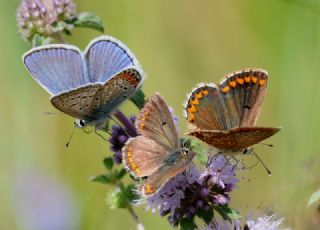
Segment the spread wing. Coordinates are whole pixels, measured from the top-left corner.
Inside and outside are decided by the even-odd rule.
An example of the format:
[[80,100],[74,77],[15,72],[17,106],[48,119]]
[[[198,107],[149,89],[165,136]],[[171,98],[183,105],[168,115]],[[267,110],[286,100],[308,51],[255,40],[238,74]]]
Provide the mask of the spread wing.
[[23,59],[24,64],[29,72],[38,83],[47,91],[52,95],[57,95],[68,90],[77,88],[82,85],[90,83],[88,76],[86,75],[85,68],[81,52],[77,47],[69,45],[56,45],[48,45],[35,48],[24,54]]
[[268,75],[266,71],[258,69],[249,69],[230,74],[217,86],[213,84],[201,84],[193,90],[189,96],[185,105],[186,116],[189,122],[196,128],[210,130],[227,130],[238,127],[247,127],[254,126],[258,118],[261,106],[265,93],[267,85]]

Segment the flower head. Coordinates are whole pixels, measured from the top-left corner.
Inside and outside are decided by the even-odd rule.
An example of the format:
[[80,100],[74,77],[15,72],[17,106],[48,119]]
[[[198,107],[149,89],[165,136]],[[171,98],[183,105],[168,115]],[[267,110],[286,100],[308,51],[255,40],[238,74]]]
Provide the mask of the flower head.
[[212,160],[208,167],[210,170],[205,169],[204,172],[195,166],[190,164],[190,167],[186,172],[179,174],[168,182],[164,186],[159,192],[152,196],[147,198],[147,207],[163,216],[169,214],[169,222],[174,226],[178,225],[183,218],[189,219],[194,217],[197,213],[204,212],[210,212],[214,206],[223,206],[228,205],[230,199],[228,194],[232,189],[238,180],[235,178],[234,167],[227,167],[227,170],[222,170],[221,162],[225,162],[224,167],[230,166],[224,156],[213,159]]
[[47,36],[67,30],[68,32],[73,28],[72,24],[67,23],[67,21],[75,17],[75,5],[72,0],[22,0],[18,8],[17,13],[17,21],[19,29],[23,37],[27,40],[31,40],[35,34]]
[[251,218],[247,218],[247,221],[244,227],[244,229],[257,230],[276,230],[280,229],[280,225],[282,224],[283,220],[283,218],[279,218],[275,215],[269,215],[271,216],[265,215],[261,217],[259,217],[255,220]]
[[233,185],[239,181],[235,176],[235,166],[234,166],[229,163],[227,158],[222,155],[218,155],[218,156],[213,158],[212,161],[205,170],[203,174],[202,172],[201,178],[210,182],[217,185],[218,186],[223,189],[232,190]]

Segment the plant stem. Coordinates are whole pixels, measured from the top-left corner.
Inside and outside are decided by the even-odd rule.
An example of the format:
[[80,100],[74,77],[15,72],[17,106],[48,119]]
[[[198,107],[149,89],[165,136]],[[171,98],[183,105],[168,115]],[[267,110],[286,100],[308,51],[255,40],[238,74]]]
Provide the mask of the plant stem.
[[144,230],[144,226],[143,225],[140,221],[137,215],[131,205],[129,205],[128,208],[127,208],[130,214],[134,220],[137,225],[137,229],[140,230]]
[[51,36],[59,43],[62,44],[67,44],[66,40],[64,38],[61,33],[56,33]]
[[136,129],[131,120],[126,117],[121,111],[117,110],[115,114],[114,115],[121,123],[123,125],[130,136],[133,137],[137,136],[137,132]]

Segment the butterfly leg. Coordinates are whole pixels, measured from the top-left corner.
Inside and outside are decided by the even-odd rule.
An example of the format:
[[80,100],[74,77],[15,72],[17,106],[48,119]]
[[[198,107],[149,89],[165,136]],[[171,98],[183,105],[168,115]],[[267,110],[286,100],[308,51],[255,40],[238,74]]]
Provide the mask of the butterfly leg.
[[[98,129],[95,127],[94,131],[96,135],[97,135],[105,141],[107,141],[109,140],[105,138],[102,134],[98,133]],[[110,136],[111,136],[111,133],[108,132]]]

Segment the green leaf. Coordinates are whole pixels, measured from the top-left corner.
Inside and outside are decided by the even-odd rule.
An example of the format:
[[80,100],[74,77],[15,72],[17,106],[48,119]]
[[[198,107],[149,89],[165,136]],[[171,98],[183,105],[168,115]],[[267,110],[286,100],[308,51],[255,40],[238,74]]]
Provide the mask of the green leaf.
[[198,209],[200,210],[197,210],[197,216],[203,220],[206,224],[208,224],[213,220],[211,219],[215,216],[214,215],[213,209],[209,209],[208,211],[202,209]]
[[190,146],[191,150],[195,152],[196,154],[196,158],[200,163],[205,164],[207,163],[207,155],[206,150],[203,146],[203,145],[199,144],[201,143],[194,139],[191,139],[190,142]]
[[135,186],[132,184],[125,186],[127,185],[120,184],[120,186],[116,188],[113,192],[108,195],[107,200],[108,203],[111,209],[120,208],[128,208],[133,202],[135,200],[138,198],[137,194],[134,192]]
[[76,27],[82,27],[94,29],[103,33],[104,33],[104,29],[103,22],[100,17],[99,17],[92,13],[88,12],[83,12],[79,14],[78,14],[76,18],[72,20],[72,24]]
[[319,190],[315,192],[314,192],[309,199],[307,206],[309,207],[310,206],[314,203],[319,201],[320,199],[320,190]]
[[94,182],[98,182],[103,184],[107,184],[112,182],[108,176],[106,175],[97,175],[99,176],[95,176],[90,179],[90,180]]
[[111,170],[114,164],[113,158],[111,157],[107,158],[106,157],[103,161],[104,165],[106,168],[106,169]]
[[116,171],[115,176],[116,179],[121,180],[127,173],[127,172],[123,167],[120,171]]
[[141,89],[139,89],[130,99],[135,105],[139,110],[143,108],[145,103],[146,103],[145,95]]
[[194,223],[194,219],[192,218],[183,218],[180,222],[180,228],[183,230],[190,230],[197,229],[197,225]]
[[31,43],[32,47],[42,46],[43,45],[47,45],[51,43],[52,41],[52,39],[51,38],[47,38],[43,36],[36,34],[35,34],[32,39]]
[[236,211],[232,209],[226,205],[222,205],[224,206],[217,206],[213,208],[226,220],[230,220],[231,222],[231,220],[240,219],[241,217],[241,215]]

